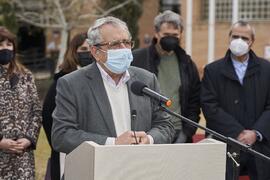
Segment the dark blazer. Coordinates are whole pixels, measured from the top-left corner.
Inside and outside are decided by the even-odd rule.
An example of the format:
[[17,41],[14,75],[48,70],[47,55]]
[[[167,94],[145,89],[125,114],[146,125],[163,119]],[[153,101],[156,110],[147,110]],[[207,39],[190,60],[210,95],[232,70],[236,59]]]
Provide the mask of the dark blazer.
[[[99,144],[103,145],[108,137],[116,137],[116,133],[109,100],[105,89],[101,75],[96,63],[94,63],[77,71],[71,73],[59,79],[57,84],[56,107],[53,114],[52,143],[53,147],[58,151],[68,153],[85,141],[93,141]],[[141,81],[147,85],[150,88],[156,91],[159,91],[157,80],[154,74],[135,67],[129,67],[130,78],[127,83],[129,96],[130,110],[137,110],[137,120],[131,122],[131,130],[137,130],[144,131],[153,137],[155,143],[170,143],[175,133],[174,128],[167,113],[160,111],[156,101],[144,96],[138,96],[132,93],[130,89],[132,82],[137,81]]]
[[55,74],[53,83],[51,85],[44,100],[42,114],[42,122],[45,133],[47,137],[47,139],[51,148],[51,155],[50,159],[51,167],[51,180],[59,180],[60,178],[60,171],[59,152],[57,152],[52,148],[51,141],[51,132],[53,120],[52,115],[54,109],[56,105],[55,106],[56,87],[57,81],[58,79],[66,74],[68,74],[61,71],[59,73]]
[[[257,57],[253,51],[249,52],[250,57],[246,73],[243,81],[243,85],[240,84],[232,63],[230,50],[228,51],[225,57],[210,64],[205,67],[203,81],[202,79],[201,97],[202,109],[207,121],[207,127],[208,127],[226,136],[237,138],[241,131],[245,129],[251,129],[259,131],[263,135],[264,139],[262,142],[256,142],[254,148],[259,151],[268,155],[270,154],[269,146],[270,138],[270,63],[262,58]],[[258,172],[261,173],[260,167],[267,167],[266,163],[258,160],[256,160]],[[269,171],[270,165],[268,168],[265,172]],[[268,179],[270,178],[268,173]]]
[[[199,118],[200,110],[200,80],[197,68],[195,64],[192,60],[190,56],[186,54],[186,52],[179,46],[175,51],[176,55],[178,59],[178,63],[180,71],[181,86],[179,88],[180,101],[181,111],[181,115],[194,121],[195,122],[199,122],[200,116]],[[158,77],[158,66],[160,62],[160,58],[158,53],[155,47],[155,44],[153,44],[147,48],[138,49],[133,51],[134,61],[133,59],[132,65],[138,67],[145,69],[153,73]],[[195,133],[197,128],[190,126],[183,121],[183,130],[187,138],[187,142],[192,142],[192,137]]]

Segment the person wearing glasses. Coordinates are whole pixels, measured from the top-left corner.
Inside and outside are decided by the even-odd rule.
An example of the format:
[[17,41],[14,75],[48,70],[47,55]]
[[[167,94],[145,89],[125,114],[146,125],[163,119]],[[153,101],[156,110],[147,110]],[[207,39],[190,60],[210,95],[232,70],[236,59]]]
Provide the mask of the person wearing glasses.
[[[117,18],[109,16],[95,20],[93,26],[88,29],[88,41],[91,53],[96,61],[90,65],[69,74],[59,79],[57,84],[56,107],[53,113],[52,144],[57,151],[69,153],[78,146],[85,141],[93,141],[98,144],[105,145],[137,144],[171,143],[174,133],[174,128],[170,120],[170,116],[165,112],[160,111],[157,102],[147,97],[134,95],[131,91],[131,84],[135,81],[140,81],[146,84],[150,88],[159,92],[159,85],[154,74],[135,67],[129,67],[133,59],[131,49],[134,45],[126,23]],[[136,114],[136,119],[130,118]]]
[[[155,17],[154,22],[155,33],[151,45],[146,48],[137,49],[133,51],[134,59],[131,65],[138,67],[143,68],[151,72],[155,73],[160,84],[161,92],[165,95],[171,98],[172,102],[171,110],[186,117],[195,122],[199,122],[200,106],[200,80],[197,68],[190,56],[186,54],[185,50],[180,46],[180,42],[183,36],[183,22],[179,14],[177,14],[169,10],[167,10]],[[177,118],[173,117],[173,122],[177,133],[174,138],[173,143],[192,143],[192,136],[196,133],[196,128],[193,127]]]
[[[208,127],[225,136],[234,138],[240,142],[251,146],[256,150],[266,155],[270,155],[270,78],[270,62],[257,56],[251,49],[255,39],[255,29],[247,22],[243,21],[239,21],[232,25],[229,34],[229,47],[225,57],[210,64],[205,67],[202,83],[201,97],[202,109],[206,119]],[[270,180],[270,162],[264,161],[244,152],[240,152],[240,175],[247,174],[251,180]],[[233,179],[232,159],[228,159],[227,168],[226,179],[229,180]],[[230,147],[228,150],[231,151]]]

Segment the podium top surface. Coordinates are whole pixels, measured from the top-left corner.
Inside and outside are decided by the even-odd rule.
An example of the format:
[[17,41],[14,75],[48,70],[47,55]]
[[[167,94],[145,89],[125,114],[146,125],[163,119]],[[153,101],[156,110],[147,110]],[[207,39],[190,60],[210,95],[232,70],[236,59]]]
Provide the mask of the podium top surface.
[[212,144],[213,145],[222,145],[222,146],[226,145],[226,144],[220,141],[211,138],[207,138],[195,143],[188,143],[170,144],[156,144],[138,145],[100,145],[92,141],[86,141],[83,143],[81,144],[85,144],[90,145],[96,148],[110,148],[114,147],[118,148],[123,147],[146,147],[144,146],[154,147],[177,146],[203,146]]
[[83,180],[135,180],[141,179],[154,180],[162,180],[166,179],[173,180],[192,180],[213,179],[224,180],[225,176],[226,148],[226,144],[216,140],[210,139],[206,139],[197,143],[173,144],[134,145],[99,145],[90,141],[83,143],[68,155],[66,159],[65,178],[68,180],[78,179]]

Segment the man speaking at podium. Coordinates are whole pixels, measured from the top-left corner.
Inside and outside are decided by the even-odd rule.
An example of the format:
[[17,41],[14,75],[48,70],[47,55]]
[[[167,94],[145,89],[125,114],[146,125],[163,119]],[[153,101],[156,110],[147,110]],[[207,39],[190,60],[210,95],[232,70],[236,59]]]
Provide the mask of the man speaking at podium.
[[98,144],[105,145],[135,144],[170,143],[175,135],[175,131],[168,114],[159,110],[158,103],[148,97],[141,96],[137,96],[131,92],[131,84],[135,81],[140,81],[154,91],[159,91],[159,86],[155,75],[144,70],[134,67],[129,67],[133,58],[131,51],[133,44],[130,33],[126,24],[119,19],[112,17],[105,17],[95,21],[94,25],[88,29],[88,42],[91,49],[91,53],[96,60],[96,62],[79,70],[69,74],[60,79],[57,84],[56,107],[53,114],[52,141],[53,147],[58,151],[68,153],[85,141],[93,141]]

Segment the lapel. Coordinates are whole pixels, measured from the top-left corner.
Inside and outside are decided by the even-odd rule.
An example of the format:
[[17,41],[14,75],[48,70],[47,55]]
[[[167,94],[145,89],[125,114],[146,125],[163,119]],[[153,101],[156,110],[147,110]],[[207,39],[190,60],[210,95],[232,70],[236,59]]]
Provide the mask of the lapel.
[[[131,88],[131,84],[135,81],[137,80],[134,72],[130,67],[129,71],[130,75],[130,79],[127,82],[128,93],[129,97],[130,111],[131,113],[133,109],[137,111],[137,118],[138,118],[139,107],[138,96],[133,93],[132,94]],[[131,118],[131,130],[139,130],[137,129],[138,127],[138,123],[137,125],[138,120],[136,119],[134,122]]]
[[92,91],[92,92],[94,95],[97,105],[101,113],[109,131],[113,137],[116,137],[116,132],[113,119],[112,112],[110,105],[110,103],[105,89],[101,75],[96,63],[92,63],[94,64],[88,66],[84,69],[87,77],[90,80],[88,84]]
[[225,56],[223,60],[224,65],[222,66],[223,68],[221,69],[221,73],[228,78],[232,80],[239,81],[236,73],[233,66],[229,51],[228,51]]
[[[221,71],[223,75],[233,80],[239,81],[236,73],[233,66],[230,54],[230,51],[228,51],[225,56],[223,61],[224,65],[223,67],[224,67]],[[255,54],[251,49],[249,55],[249,60],[247,69],[245,75],[244,79],[245,78],[254,74],[259,71],[259,64],[257,60],[257,58]]]
[[248,65],[245,76],[246,77],[250,76],[254,74],[259,71],[260,67],[260,65],[258,61],[258,59],[253,51],[251,51],[250,54],[249,62]]

